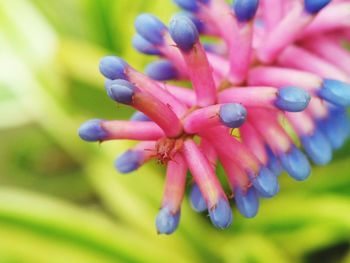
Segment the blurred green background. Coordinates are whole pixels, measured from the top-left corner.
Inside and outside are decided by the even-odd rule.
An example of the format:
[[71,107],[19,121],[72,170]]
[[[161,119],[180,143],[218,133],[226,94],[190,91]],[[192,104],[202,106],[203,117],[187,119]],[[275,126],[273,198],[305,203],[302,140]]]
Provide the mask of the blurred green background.
[[77,129],[83,121],[95,117],[108,119],[127,118],[132,112],[111,102],[104,93],[103,79],[98,72],[99,57],[109,54],[117,54],[141,70],[149,58],[139,55],[132,49],[130,44],[133,33],[133,21],[138,12],[150,12],[158,14],[166,23],[176,8],[169,0],[0,0],[0,263],[111,262],[253,262],[350,262],[350,143],[337,152],[333,162],[329,166],[314,168],[312,177],[306,182],[295,182],[284,175],[281,179],[281,193],[271,200],[263,200],[259,214],[255,219],[243,219],[235,210],[235,222],[228,231],[220,231],[213,228],[206,215],[197,214],[190,209],[186,199],[184,203],[180,228],[171,236],[157,236],[154,226],[154,220],[162,197],[163,168],[151,163],[131,175],[120,175],[113,168],[114,157],[130,146],[129,142],[111,142],[100,145],[85,143],[78,138]]

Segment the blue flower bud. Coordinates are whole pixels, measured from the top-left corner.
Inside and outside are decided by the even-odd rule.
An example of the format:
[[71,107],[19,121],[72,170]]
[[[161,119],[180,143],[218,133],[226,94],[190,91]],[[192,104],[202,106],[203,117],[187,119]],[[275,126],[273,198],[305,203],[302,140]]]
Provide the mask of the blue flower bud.
[[327,101],[336,105],[346,107],[350,106],[350,85],[346,83],[336,80],[329,79],[325,79],[323,82],[322,87],[319,91],[319,96]]
[[283,171],[283,167],[282,167],[280,162],[269,147],[266,147],[266,149],[268,156],[268,164],[267,166],[270,171],[276,176],[279,176]]
[[195,43],[198,41],[199,35],[199,34],[196,27],[190,19],[182,15],[175,15],[171,20],[169,27],[169,31],[172,38],[179,48],[184,51],[190,51]]
[[135,27],[138,34],[151,43],[155,45],[162,45],[164,42],[164,38],[163,36],[165,31],[167,30],[165,25],[156,17],[154,15],[148,14],[141,14],[136,18],[135,23]]
[[114,80],[115,79],[127,79],[127,77],[125,73],[126,67],[128,66],[126,62],[118,57],[114,56],[106,56],[101,59],[99,66],[100,72],[108,79]]
[[277,178],[269,169],[265,167],[261,167],[261,168],[258,175],[257,175],[253,173],[249,173],[248,175],[255,189],[256,189],[260,196],[268,198],[274,196],[278,193],[279,187]]
[[115,162],[115,166],[117,170],[121,173],[129,173],[138,169],[142,163],[142,155],[140,152],[132,150],[128,150],[117,158]]
[[281,155],[280,158],[283,167],[290,176],[295,179],[299,181],[305,180],[309,177],[311,170],[310,164],[308,160],[304,154],[297,148],[293,145],[289,152]]
[[205,32],[204,31],[205,26],[202,21],[198,18],[192,13],[188,12],[182,12],[177,15],[181,15],[185,16],[191,20],[196,27],[198,32],[201,33]]
[[197,12],[199,8],[199,7],[196,0],[173,0],[175,4],[177,4],[179,7],[191,12]]
[[318,126],[326,136],[331,144],[333,149],[338,149],[344,144],[345,140],[349,137],[350,131],[350,122],[345,109],[340,107],[332,107],[330,110],[329,115],[327,119],[318,121]]
[[259,207],[259,200],[256,191],[253,187],[250,187],[245,193],[241,188],[236,188],[234,191],[234,195],[235,201],[237,208],[241,214],[242,215],[247,218],[250,218],[255,217],[258,211]]
[[161,52],[151,43],[138,34],[137,34],[133,37],[132,42],[133,47],[141,53],[148,55],[161,55]]
[[330,0],[304,0],[305,9],[308,13],[312,14],[316,14],[318,12],[328,4],[332,1]]
[[205,200],[203,197],[197,184],[194,184],[190,193],[190,203],[192,208],[197,212],[202,212],[206,210],[207,210],[207,208]]
[[179,223],[180,217],[180,211],[175,214],[172,213],[168,207],[164,207],[162,208],[161,208],[156,218],[156,227],[159,234],[168,234],[168,235],[174,232],[177,228]]
[[148,116],[141,112],[137,111],[130,117],[130,121],[152,121]]
[[279,89],[278,96],[277,100],[275,102],[275,106],[284,111],[293,112],[299,112],[305,110],[309,103],[311,98],[310,94],[304,90],[299,88],[288,86],[290,87],[284,87]]
[[219,116],[222,123],[226,126],[232,128],[237,128],[239,127],[245,122],[247,114],[247,110],[241,104],[235,103],[231,103],[229,104],[225,104],[220,107]]
[[145,70],[146,75],[153,79],[161,81],[163,81],[175,79],[178,77],[178,73],[176,67],[170,61],[166,60],[158,60],[148,64]]
[[245,22],[249,21],[254,18],[255,15],[259,5],[259,0],[235,0],[233,6],[233,8],[235,12],[235,14],[239,22]]
[[102,128],[101,124],[101,120],[97,119],[93,119],[86,122],[81,125],[78,131],[78,133],[81,139],[92,142],[101,141],[107,138],[108,135],[106,131]]
[[124,104],[131,104],[133,100],[133,98],[136,88],[134,85],[125,80],[119,79],[111,82],[107,88],[107,93],[109,97],[118,102]]
[[324,165],[330,162],[332,158],[332,148],[330,143],[324,135],[317,128],[312,135],[308,136],[302,136],[301,139],[302,144],[307,154],[312,160],[315,164],[320,165]]
[[209,209],[209,214],[211,221],[216,228],[223,229],[227,228],[232,224],[233,218],[232,211],[230,206],[227,200],[220,198],[215,206],[215,207]]

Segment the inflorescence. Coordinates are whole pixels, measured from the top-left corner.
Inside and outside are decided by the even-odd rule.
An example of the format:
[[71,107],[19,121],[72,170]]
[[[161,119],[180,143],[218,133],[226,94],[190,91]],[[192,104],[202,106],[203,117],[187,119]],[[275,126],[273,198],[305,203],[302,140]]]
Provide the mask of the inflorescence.
[[[137,33],[133,39],[133,46],[142,53],[161,57],[148,65],[144,75],[117,56],[105,56],[100,63],[100,70],[106,79],[105,86],[108,96],[116,102],[128,105],[137,110],[129,121],[91,119],[80,127],[79,134],[83,140],[96,142],[119,139],[142,141],[116,159],[115,166],[122,173],[132,172],[154,157],[167,167],[163,200],[156,221],[157,233],[169,234],[175,231],[179,223],[181,205],[185,191],[187,169],[191,172],[193,179],[190,201],[194,210],[200,212],[207,211],[214,226],[223,229],[231,225],[233,217],[229,200],[234,200],[238,211],[247,218],[254,217],[258,212],[259,198],[271,198],[279,192],[278,177],[284,169],[295,180],[306,180],[310,174],[310,160],[317,165],[326,165],[332,158],[332,151],[342,146],[350,133],[350,126],[345,109],[350,105],[350,53],[341,45],[350,40],[350,1],[340,0],[291,0],[236,0],[230,5],[224,0],[173,0],[184,11],[175,15],[167,26],[152,14],[142,14],[136,18],[135,25]],[[224,169],[231,190],[225,192],[215,172],[219,160]],[[181,87],[169,81],[190,81],[193,89]],[[295,137],[286,127],[286,123],[293,128]]]

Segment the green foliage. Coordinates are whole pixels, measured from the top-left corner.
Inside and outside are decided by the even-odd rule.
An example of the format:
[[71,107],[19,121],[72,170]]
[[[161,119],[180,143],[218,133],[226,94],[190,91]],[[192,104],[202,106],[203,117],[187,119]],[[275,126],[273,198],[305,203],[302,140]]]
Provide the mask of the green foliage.
[[[21,262],[27,263],[82,262],[303,262],[326,262],[316,252],[336,253],[338,262],[350,262],[349,244],[350,240],[350,144],[336,154],[336,159],[330,166],[314,168],[313,176],[306,182],[294,182],[284,174],[281,179],[281,193],[272,200],[263,200],[259,215],[255,219],[247,220],[237,215],[233,227],[225,232],[213,229],[205,215],[194,214],[185,200],[179,230],[172,236],[158,236],[154,229],[154,219],[161,200],[164,170],[152,163],[128,176],[118,174],[113,168],[113,158],[131,145],[127,142],[113,142],[106,144],[88,144],[79,140],[76,131],[82,121],[96,117],[109,119],[126,118],[131,114],[130,110],[109,101],[103,90],[103,79],[98,72],[97,67],[100,56],[112,53],[122,56],[140,70],[149,59],[136,53],[130,46],[135,16],[141,12],[151,12],[159,15],[166,23],[175,9],[171,1],[159,0],[65,0],[57,1],[35,0],[19,0],[15,1],[0,1],[0,168],[0,263]],[[341,244],[345,244],[345,250],[340,252],[334,248]]]

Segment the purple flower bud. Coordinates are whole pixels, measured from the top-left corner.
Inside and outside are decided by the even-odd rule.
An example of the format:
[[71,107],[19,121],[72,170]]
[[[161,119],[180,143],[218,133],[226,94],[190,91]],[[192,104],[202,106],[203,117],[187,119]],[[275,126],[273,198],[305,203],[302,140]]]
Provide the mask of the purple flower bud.
[[312,14],[316,14],[318,12],[332,1],[330,0],[304,0],[305,9],[308,13]]
[[239,211],[244,217],[249,218],[255,217],[258,211],[259,207],[259,200],[256,191],[253,187],[250,187],[245,193],[241,188],[236,188],[234,191],[235,196],[233,197],[235,198],[235,202]]
[[194,45],[198,40],[199,36],[199,34],[196,27],[190,19],[182,15],[175,15],[171,20],[169,27],[169,31],[172,38],[179,48],[185,52],[191,50]]
[[235,12],[236,18],[237,16],[238,21],[242,22],[246,22],[251,20],[255,15],[259,5],[259,0],[235,0],[233,6],[233,8]]
[[228,228],[232,223],[233,218],[232,211],[228,202],[224,199],[220,198],[215,206],[215,207],[209,209],[209,214],[211,221],[216,228],[223,229]]
[[142,163],[142,153],[141,155],[139,151],[132,150],[128,150],[117,158],[115,162],[115,166],[117,170],[121,173],[129,173],[138,169]]
[[284,111],[293,112],[299,112],[305,110],[308,105],[310,101],[311,97],[309,93],[302,89],[294,87],[284,87],[280,89],[279,90],[278,94],[278,98],[275,102],[276,107]]
[[178,73],[176,68],[173,64],[173,63],[167,60],[158,60],[160,61],[155,61],[147,65],[146,69],[145,70],[146,75],[153,79],[161,81],[176,79],[178,77]]
[[316,129],[312,135],[308,136],[302,136],[301,139],[302,144],[307,154],[315,164],[320,165],[324,165],[330,162],[332,158],[332,149],[331,145],[325,136],[317,129]]
[[251,180],[254,187],[261,196],[264,197],[269,198],[274,196],[278,193],[279,187],[277,178],[268,168],[264,167],[262,167],[259,172],[260,173],[256,176],[255,174],[251,173],[248,174]]
[[129,82],[125,80],[119,79],[120,80],[115,80],[109,83],[108,87],[107,88],[107,93],[109,97],[118,102],[124,104],[131,104],[133,100],[134,93],[136,89],[136,87],[134,86]]
[[174,232],[177,228],[179,223],[180,215],[180,211],[175,214],[172,213],[168,207],[163,207],[159,212],[156,219],[156,227],[159,234],[170,234]]
[[138,34],[136,34],[133,38],[132,43],[134,48],[140,52],[141,53],[148,55],[161,55],[160,51],[150,42],[148,41]]
[[345,83],[337,80],[329,79],[325,79],[323,82],[322,87],[319,91],[319,96],[327,101],[336,105],[346,107],[350,106],[350,84]]
[[115,56],[107,56],[103,58],[102,58],[100,62],[99,68],[101,73],[108,79],[114,80],[115,79],[127,79],[127,77],[125,74],[125,70],[127,66],[127,63],[123,60]]
[[197,184],[194,184],[190,193],[190,199],[191,207],[197,212],[202,212],[206,210],[207,210],[206,202],[205,201],[203,197]]
[[101,120],[97,119],[93,119],[88,121],[81,125],[78,131],[80,138],[86,141],[92,142],[101,141],[107,138],[108,135],[101,125]]
[[164,41],[164,40],[163,36],[166,31],[166,27],[158,18],[153,15],[149,14],[141,14],[136,18],[135,23],[135,27],[138,34],[151,43],[155,45],[162,45]]
[[285,169],[290,176],[296,180],[300,181],[305,180],[310,176],[311,170],[310,164],[308,160],[304,154],[298,149],[294,146],[293,146],[288,153],[283,154],[280,156],[280,160],[284,169]]
[[225,104],[221,106],[220,111],[220,119],[223,124],[228,127],[233,128],[237,128],[241,126],[245,121],[246,120],[247,112],[245,108],[240,104],[236,103],[232,103],[228,104]]

